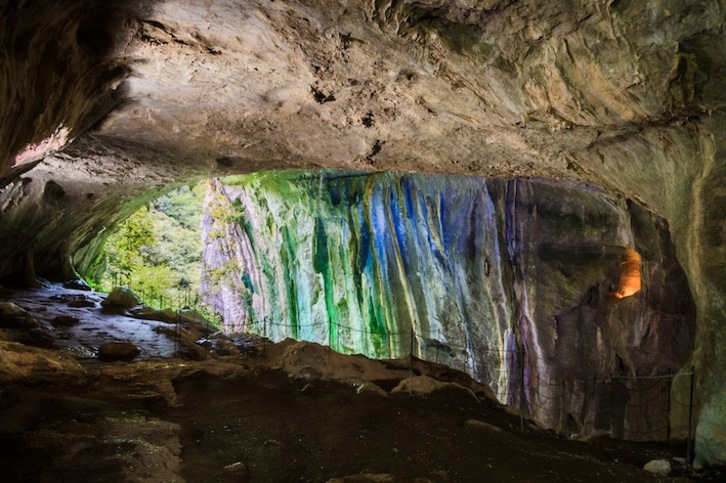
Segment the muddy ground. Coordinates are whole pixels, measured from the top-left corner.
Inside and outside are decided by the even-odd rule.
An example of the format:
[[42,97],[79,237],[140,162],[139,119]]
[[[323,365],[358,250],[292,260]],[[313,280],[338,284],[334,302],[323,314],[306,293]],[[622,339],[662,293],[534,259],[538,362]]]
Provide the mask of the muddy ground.
[[[103,329],[104,312],[97,304],[74,311],[87,330],[74,330],[79,334],[95,334],[93,339],[58,338],[58,329],[49,325],[54,313],[67,311],[68,298],[56,306],[48,298],[61,294],[84,295],[56,287],[54,293],[3,293],[4,300],[15,300],[40,322],[35,329],[59,340],[50,347],[36,347],[10,340],[19,329],[6,333],[0,344],[0,476],[2,482],[322,482],[333,481],[358,482],[643,482],[724,481],[720,472],[692,473],[675,459],[685,454],[684,444],[642,445],[603,439],[586,442],[572,441],[527,424],[522,431],[519,418],[493,400],[488,390],[462,374],[422,361],[372,361],[361,356],[342,356],[316,344],[288,341],[276,344],[253,337],[240,337],[194,348],[184,347],[208,336],[203,327],[186,326],[181,341],[170,341],[170,322],[119,319],[119,313],[108,316],[114,330]],[[98,332],[117,333],[141,346],[140,361],[103,363],[90,356],[104,337]],[[641,469],[646,462],[659,458],[669,459],[675,468],[671,476],[655,476]],[[152,346],[185,354],[188,360],[177,357],[154,357]],[[141,330],[141,339],[133,339],[132,324],[149,324],[153,331]]]

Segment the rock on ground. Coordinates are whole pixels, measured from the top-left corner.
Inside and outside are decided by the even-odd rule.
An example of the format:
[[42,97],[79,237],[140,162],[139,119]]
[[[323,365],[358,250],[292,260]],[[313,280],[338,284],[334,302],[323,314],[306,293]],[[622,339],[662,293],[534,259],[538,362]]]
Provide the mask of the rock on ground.
[[423,375],[421,376],[416,376],[403,379],[395,388],[391,390],[391,394],[405,392],[420,394],[429,394],[435,391],[446,388],[455,388],[470,393],[476,400],[476,397],[470,389],[464,387],[457,383],[442,382],[434,379],[428,376]]
[[77,279],[67,281],[62,284],[64,288],[71,289],[87,291],[91,291],[92,289],[84,280]]
[[463,424],[467,428],[476,429],[480,429],[493,432],[501,433],[504,431],[497,426],[479,420],[473,419],[469,419]]
[[68,327],[73,326],[79,323],[81,321],[78,317],[66,315],[61,315],[54,317],[51,323],[54,327]]
[[12,302],[2,302],[0,305],[0,327],[5,328],[33,328],[38,326],[38,321],[29,313]]
[[238,483],[243,483],[251,481],[251,477],[250,472],[246,465],[240,461],[235,463],[231,464],[224,467],[223,471],[226,481]]
[[[330,479],[327,483],[396,483],[404,480],[395,478],[395,477],[389,474],[383,474],[363,473],[358,475],[353,475],[337,478]],[[405,480],[414,483],[431,483],[431,480],[424,478],[414,478]]]
[[109,342],[101,345],[98,352],[98,358],[103,361],[109,362],[116,361],[129,361],[134,359],[141,351],[133,344],[129,342]]
[[649,472],[660,475],[667,475],[671,472],[672,468],[670,462],[664,459],[660,459],[656,460],[652,460],[644,465],[643,469]]
[[31,347],[17,343],[0,341],[0,383],[5,384],[30,382],[37,383],[43,383],[47,382],[57,384],[66,383],[72,385],[81,384],[86,378],[86,374],[76,360],[70,355],[57,351]]
[[130,290],[123,288],[115,288],[101,304],[105,307],[109,307],[130,308],[140,304],[140,300]]

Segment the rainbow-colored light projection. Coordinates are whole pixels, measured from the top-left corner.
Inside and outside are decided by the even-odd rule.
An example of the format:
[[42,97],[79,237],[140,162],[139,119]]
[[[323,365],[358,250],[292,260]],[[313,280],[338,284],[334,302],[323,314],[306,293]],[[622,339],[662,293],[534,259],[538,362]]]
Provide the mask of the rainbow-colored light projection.
[[[256,332],[277,341],[289,337],[327,344],[340,353],[361,353],[373,358],[395,358],[410,354],[457,368],[490,385],[502,401],[516,404],[523,395],[529,411],[550,427],[568,424],[570,411],[586,411],[583,401],[598,396],[598,388],[582,385],[562,391],[574,375],[586,371],[586,381],[606,380],[615,372],[650,371],[668,353],[670,367],[677,369],[690,351],[665,347],[670,341],[655,332],[672,323],[687,347],[693,336],[690,294],[669,292],[684,277],[672,251],[668,235],[645,209],[589,186],[539,180],[509,180],[443,175],[322,171],[318,172],[269,172],[213,180],[206,202],[203,226],[205,245],[202,296],[222,316],[227,332]],[[676,316],[664,319],[661,306],[681,297]],[[623,269],[623,253],[639,260]],[[620,299],[612,295],[617,291],[630,296]],[[649,253],[642,261],[638,253]]]
[[420,177],[390,173],[376,174],[324,172],[315,174],[293,173],[269,173],[234,177],[213,183],[213,193],[207,200],[205,228],[207,283],[205,288],[231,331],[253,330],[275,339],[287,337],[323,342],[344,353],[361,353],[380,358],[398,357],[410,352],[475,373],[504,362],[499,353],[488,352],[507,346],[511,337],[512,299],[502,281],[511,278],[508,260],[502,261],[504,226],[485,182],[471,177],[429,177],[424,184]]

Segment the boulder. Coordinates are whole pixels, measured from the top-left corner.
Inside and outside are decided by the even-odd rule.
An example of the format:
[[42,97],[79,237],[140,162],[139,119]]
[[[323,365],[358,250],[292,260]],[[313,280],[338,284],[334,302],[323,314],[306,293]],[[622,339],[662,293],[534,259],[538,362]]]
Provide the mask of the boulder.
[[450,388],[467,392],[469,394],[476,400],[476,395],[469,389],[464,387],[457,383],[442,382],[434,379],[428,376],[423,375],[421,376],[415,376],[403,379],[395,388],[391,390],[391,394],[402,393],[429,394],[441,389]]
[[140,350],[135,345],[129,342],[108,342],[101,345],[98,352],[98,359],[106,362],[121,361],[130,361],[140,354]]
[[68,307],[74,308],[78,308],[95,307],[97,303],[89,299],[81,298],[82,299],[73,300],[68,303]]
[[76,325],[80,322],[80,319],[77,317],[66,315],[61,315],[55,317],[50,323],[55,327],[70,327]]
[[155,320],[170,323],[174,323],[178,321],[178,317],[176,312],[169,308],[160,310],[146,305],[138,305],[128,310],[127,314],[132,317],[147,320]]
[[59,351],[27,346],[19,343],[0,341],[0,386],[11,384],[26,383],[41,384],[45,383],[79,385],[87,382],[86,373],[73,356]]
[[337,478],[330,479],[327,483],[395,483],[396,479],[390,474],[381,474],[363,473],[358,475],[353,475]]
[[390,474],[361,473],[361,474],[329,479],[327,483],[396,483],[401,481],[405,481],[413,483],[431,483],[431,480],[424,478],[411,478],[399,479]]
[[180,321],[196,328],[204,335],[209,335],[218,329],[214,325],[198,312],[192,309],[185,308],[179,311],[178,314]]
[[62,286],[67,289],[70,289],[86,291],[91,291],[92,289],[84,280],[78,279],[73,279],[75,280],[70,280],[62,283]]
[[369,394],[373,394],[382,397],[388,397],[388,393],[376,384],[371,382],[365,381],[354,382],[353,385],[356,389],[356,394],[362,394],[366,393]]
[[140,304],[140,300],[136,296],[131,290],[124,288],[115,288],[102,302],[103,307],[126,308],[134,307]]
[[38,322],[30,313],[11,302],[0,302],[0,328],[6,328],[21,329],[34,328],[38,326]]
[[195,344],[205,349],[205,351],[209,351],[219,356],[234,356],[240,354],[240,352],[233,342],[228,338],[222,335],[214,335],[211,337],[198,339]]
[[56,339],[40,328],[29,328],[31,329],[23,330],[11,329],[7,331],[12,335],[5,340],[16,342],[27,346],[31,346],[41,348],[53,348]]
[[464,427],[469,429],[482,430],[498,433],[502,433],[504,431],[497,426],[479,420],[473,419],[469,419],[464,423]]
[[659,459],[657,460],[652,460],[644,465],[643,469],[651,473],[659,475],[667,475],[671,472],[672,468],[670,462],[664,459]]
[[223,473],[226,481],[238,483],[244,483],[249,482],[251,478],[250,471],[244,463],[240,462],[235,462],[235,463],[228,465],[223,468]]

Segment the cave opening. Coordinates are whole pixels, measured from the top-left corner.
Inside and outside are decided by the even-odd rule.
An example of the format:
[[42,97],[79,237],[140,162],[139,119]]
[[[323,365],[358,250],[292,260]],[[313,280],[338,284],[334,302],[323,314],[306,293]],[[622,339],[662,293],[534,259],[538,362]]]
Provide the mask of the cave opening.
[[211,317],[207,308],[199,299],[199,291],[203,248],[201,233],[203,204],[209,182],[203,181],[197,184],[185,185],[173,189],[147,202],[108,233],[104,233],[103,247],[100,253],[82,273],[83,278],[93,287],[102,292],[109,293],[115,288],[121,287],[131,290],[147,305],[176,311],[193,307],[202,313]]
[[[152,305],[161,293],[169,307],[189,305],[191,295],[227,333],[252,333],[278,342],[287,338],[320,343],[341,354],[362,354],[379,360],[412,356],[461,370],[491,387],[500,401],[517,407],[536,422],[567,434],[586,436],[600,431],[624,439],[655,440],[685,436],[683,408],[673,408],[663,392],[691,355],[695,333],[695,310],[684,273],[677,260],[666,222],[644,208],[592,186],[535,179],[488,179],[465,176],[331,171],[284,171],[232,176],[208,181],[201,224],[197,278],[182,288],[180,275],[168,275],[169,264],[125,276],[134,290],[147,290]],[[136,215],[149,227],[164,229],[161,222],[148,218],[173,197],[197,192],[195,207],[201,207],[201,187],[159,199]],[[106,284],[122,272],[116,267],[102,277]],[[657,387],[637,377],[663,377]],[[147,259],[153,249],[136,247]],[[155,279],[168,279],[165,293]]]

